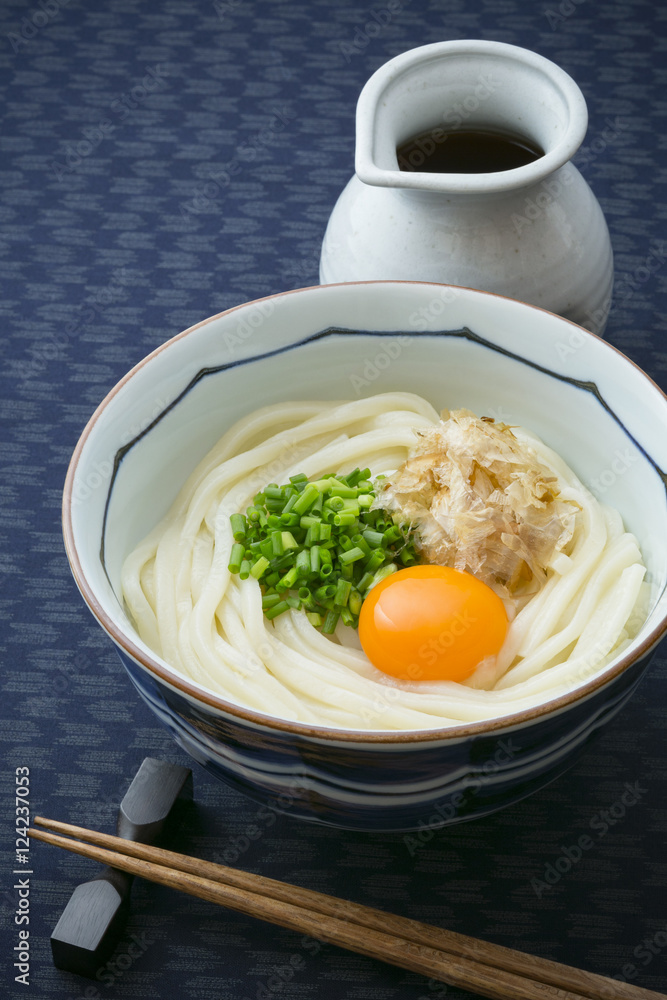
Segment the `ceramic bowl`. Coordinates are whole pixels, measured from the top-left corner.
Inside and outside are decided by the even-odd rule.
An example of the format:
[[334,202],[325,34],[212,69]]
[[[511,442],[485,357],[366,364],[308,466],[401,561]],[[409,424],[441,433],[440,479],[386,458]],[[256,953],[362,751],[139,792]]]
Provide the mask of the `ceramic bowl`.
[[[91,611],[115,643],[133,685],[177,742],[212,774],[249,795],[297,817],[350,829],[423,830],[488,814],[537,790],[561,774],[633,693],[667,624],[667,497],[667,399],[646,374],[608,344],[567,320],[517,301],[470,289],[416,282],[367,282],[306,288],[247,303],[199,323],[158,348],[121,380],[93,414],[74,452],[64,491],[64,536],[74,577]],[[231,423],[258,406],[291,398],[354,399],[386,390],[414,390],[439,407],[463,407],[529,428],[563,456],[595,494],[618,509],[644,552],[652,594],[649,617],[629,647],[597,675],[575,679],[570,693],[514,715],[443,729],[414,732],[350,731],[294,723],[242,708],[185,679],[144,645],[124,611],[118,582],[123,559],[166,511],[189,472]]]

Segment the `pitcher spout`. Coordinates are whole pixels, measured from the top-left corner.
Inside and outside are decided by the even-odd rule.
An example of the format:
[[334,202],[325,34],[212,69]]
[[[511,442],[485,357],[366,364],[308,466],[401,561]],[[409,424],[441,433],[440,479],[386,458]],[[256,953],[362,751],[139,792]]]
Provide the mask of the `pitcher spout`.
[[588,326],[596,316],[595,333],[602,333],[612,291],[613,263],[610,236],[600,205],[583,177],[570,161],[585,137],[588,111],[580,88],[562,69],[540,55],[511,45],[481,39],[434,43],[403,53],[382,66],[365,85],[358,100],[356,124],[356,173],[341,195],[329,220],[319,271],[322,283],[369,279],[423,280],[471,287],[520,299]]
[[[513,45],[481,40],[465,40],[430,44],[404,53],[379,68],[362,89],[357,106],[355,170],[358,177],[364,184],[451,193],[487,190],[502,191],[527,186],[548,176],[571,159],[585,137],[588,119],[586,104],[579,87],[563,70],[542,56]],[[484,169],[484,164],[470,172],[423,170],[423,163],[399,162],[401,146],[414,137],[421,137],[426,149],[446,142],[451,135],[475,130],[520,138],[540,153],[528,163],[511,169]]]

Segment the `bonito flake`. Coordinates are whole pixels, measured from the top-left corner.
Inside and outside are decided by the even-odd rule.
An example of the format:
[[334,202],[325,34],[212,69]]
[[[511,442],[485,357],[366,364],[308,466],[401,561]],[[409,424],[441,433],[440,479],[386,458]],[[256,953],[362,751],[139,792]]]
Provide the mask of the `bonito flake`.
[[417,548],[425,562],[452,567],[475,575],[503,598],[527,597],[538,591],[546,580],[546,570],[554,556],[565,548],[573,533],[577,504],[561,497],[557,479],[539,460],[533,448],[519,441],[507,425],[478,417],[466,410],[443,411],[441,421],[431,429],[418,432],[418,442],[412,456],[384,482],[380,481],[375,506],[389,510],[396,520],[417,528]]

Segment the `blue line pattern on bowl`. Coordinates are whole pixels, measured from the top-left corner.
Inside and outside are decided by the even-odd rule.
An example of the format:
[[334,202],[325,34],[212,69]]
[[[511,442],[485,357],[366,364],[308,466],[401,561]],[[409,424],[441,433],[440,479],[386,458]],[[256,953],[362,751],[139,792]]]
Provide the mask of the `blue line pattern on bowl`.
[[[405,335],[405,331],[380,331],[356,330],[337,327],[329,327],[282,347],[253,356],[201,369],[190,381],[174,400],[144,429],[116,453],[105,506],[101,543],[100,556],[103,566],[105,562],[105,539],[108,510],[115,479],[122,461],[126,454],[144,437],[205,377],[284,354],[309,344],[331,337],[358,335],[380,338],[392,338]],[[422,337],[465,339],[517,361],[535,370],[593,395],[651,465],[661,479],[667,493],[667,472],[663,471],[628,430],[601,394],[596,382],[579,380],[554,371],[491,342],[463,326],[457,330],[444,330],[417,334]]]

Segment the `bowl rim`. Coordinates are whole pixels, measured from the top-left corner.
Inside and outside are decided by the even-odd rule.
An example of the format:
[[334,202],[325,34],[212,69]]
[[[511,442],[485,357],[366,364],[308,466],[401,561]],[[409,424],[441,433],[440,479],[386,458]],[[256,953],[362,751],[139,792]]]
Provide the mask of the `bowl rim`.
[[110,402],[136,374],[154,358],[172,345],[222,317],[265,301],[305,292],[360,285],[413,285],[466,290],[478,295],[508,300],[527,309],[546,313],[599,341],[640,373],[667,402],[667,395],[643,369],[612,344],[586,328],[546,309],[507,296],[468,287],[423,281],[388,279],[376,279],[307,286],[275,293],[245,302],[208,317],[165,341],[138,362],[116,383],[99,404],[87,422],[77,442],[68,466],[63,490],[62,527],[66,553],[75,582],[90,611],[107,634],[136,663],[159,681],[175,689],[182,696],[257,727],[329,743],[388,744],[408,744],[456,741],[473,737],[484,737],[499,731],[525,726],[559,713],[577,702],[587,700],[647,655],[667,631],[667,612],[633,652],[622,655],[612,669],[608,668],[571,692],[508,715],[472,723],[419,730],[369,730],[316,726],[272,716],[239,705],[201,687],[137,645],[108,615],[87,578],[77,551],[72,518],[74,476],[88,437]]

